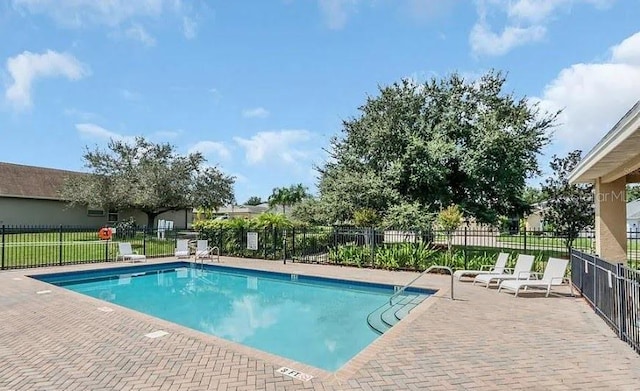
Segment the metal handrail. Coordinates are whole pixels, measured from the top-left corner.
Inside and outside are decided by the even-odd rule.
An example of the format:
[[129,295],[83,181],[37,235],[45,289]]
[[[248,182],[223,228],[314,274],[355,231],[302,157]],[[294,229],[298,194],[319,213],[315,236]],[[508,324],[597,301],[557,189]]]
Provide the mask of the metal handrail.
[[454,284],[453,271],[449,266],[432,265],[424,271],[420,273],[420,275],[415,278],[393,294],[389,299],[389,304],[393,306],[392,300],[403,292],[416,281],[423,276],[432,270],[436,269],[445,270],[449,272],[451,276],[451,285],[450,298],[454,301]]
[[[212,246],[214,247],[209,247],[208,252],[209,253],[214,250],[216,251],[217,261],[219,264],[220,262],[220,250],[218,246]],[[204,263],[204,258],[206,257],[199,257],[201,261],[201,267],[203,267]],[[196,252],[196,263],[198,258]]]

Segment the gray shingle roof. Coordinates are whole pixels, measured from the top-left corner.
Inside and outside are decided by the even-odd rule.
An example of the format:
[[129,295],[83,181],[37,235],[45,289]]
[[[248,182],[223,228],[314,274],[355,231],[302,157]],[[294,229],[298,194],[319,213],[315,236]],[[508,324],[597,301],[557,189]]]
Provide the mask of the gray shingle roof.
[[84,174],[77,172],[48,168],[31,166],[0,162],[0,197],[13,197],[61,200],[59,193],[67,177]]

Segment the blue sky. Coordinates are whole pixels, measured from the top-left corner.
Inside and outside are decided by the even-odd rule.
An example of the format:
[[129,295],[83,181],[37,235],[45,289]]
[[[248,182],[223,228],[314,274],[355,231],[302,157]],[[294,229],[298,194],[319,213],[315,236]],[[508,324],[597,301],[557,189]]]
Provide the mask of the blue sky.
[[577,148],[588,150],[640,97],[640,0],[273,0],[215,1],[157,0],[6,0],[0,4],[0,78],[3,90],[0,106],[0,161],[82,171],[84,147],[106,146],[109,138],[129,139],[140,134],[156,142],[172,142],[180,153],[198,150],[204,153],[210,163],[237,177],[236,194],[239,203],[254,195],[266,198],[273,187],[302,182],[315,191],[314,164],[322,164],[328,139],[341,130],[341,121],[357,114],[357,109],[379,86],[410,77],[419,81],[457,71],[471,79],[494,67],[508,72],[508,89],[521,97],[526,95],[548,110],[565,108],[552,145],[540,159],[545,165],[549,155]]

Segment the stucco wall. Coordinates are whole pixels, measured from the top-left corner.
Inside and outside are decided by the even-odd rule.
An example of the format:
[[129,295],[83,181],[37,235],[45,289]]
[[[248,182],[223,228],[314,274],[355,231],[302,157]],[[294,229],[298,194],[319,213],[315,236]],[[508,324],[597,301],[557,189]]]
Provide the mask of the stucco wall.
[[[171,211],[160,214],[155,220],[154,227],[157,227],[158,220],[170,220],[174,222],[174,228],[181,229],[190,228],[193,221],[193,214],[191,210],[182,210],[180,211]],[[126,210],[118,212],[118,219],[123,220],[129,217],[133,217],[139,226],[143,226],[147,225],[147,221],[148,219],[146,214],[140,211],[130,210]]]
[[103,226],[107,221],[107,215],[96,217],[92,217],[88,216],[86,207],[79,207],[69,208],[66,203],[60,201],[17,198],[10,198],[0,197],[0,220],[1,224],[10,225],[73,225],[95,227]]
[[[9,225],[71,225],[91,227],[101,227],[108,223],[107,212],[104,216],[94,217],[88,215],[86,206],[69,208],[65,202],[50,200],[0,197],[0,224]],[[157,226],[158,219],[170,220],[174,221],[174,227],[178,229],[190,228],[193,220],[192,211],[168,211],[157,217],[154,226]],[[123,220],[133,215],[138,225],[147,225],[147,215],[139,211],[119,211],[118,219]]]

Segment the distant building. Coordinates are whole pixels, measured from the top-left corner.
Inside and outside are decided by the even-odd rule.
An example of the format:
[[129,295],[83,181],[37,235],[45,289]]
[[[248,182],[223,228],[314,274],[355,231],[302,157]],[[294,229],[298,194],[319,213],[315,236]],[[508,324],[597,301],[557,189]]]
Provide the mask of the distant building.
[[[147,221],[146,214],[138,210],[104,210],[100,207],[82,206],[70,207],[66,201],[61,198],[59,193],[67,178],[87,174],[71,171],[7,163],[0,163],[0,225],[68,225],[92,227],[99,227],[133,217],[138,225],[145,225]],[[193,218],[192,212],[187,210],[163,212],[156,219],[156,225],[158,220],[170,220],[174,222],[174,227],[182,229],[189,227]]]

